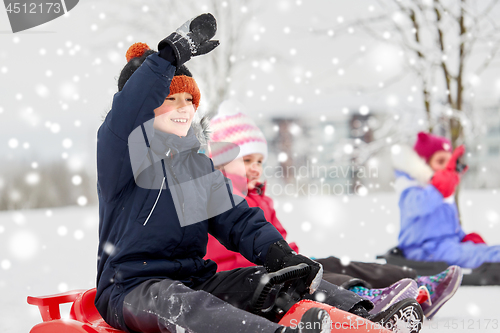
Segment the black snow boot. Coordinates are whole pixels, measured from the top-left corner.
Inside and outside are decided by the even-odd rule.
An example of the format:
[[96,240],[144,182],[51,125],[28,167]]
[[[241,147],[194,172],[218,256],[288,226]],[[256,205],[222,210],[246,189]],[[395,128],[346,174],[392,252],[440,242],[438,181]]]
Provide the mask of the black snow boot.
[[409,298],[400,301],[394,304],[387,309],[378,313],[371,315],[366,319],[379,324],[389,330],[399,332],[418,333],[422,329],[424,316],[421,307],[415,299]]
[[327,311],[323,309],[317,308],[312,308],[305,312],[301,319],[300,323],[298,323],[294,326],[279,328],[275,333],[331,333],[331,320],[329,315]]

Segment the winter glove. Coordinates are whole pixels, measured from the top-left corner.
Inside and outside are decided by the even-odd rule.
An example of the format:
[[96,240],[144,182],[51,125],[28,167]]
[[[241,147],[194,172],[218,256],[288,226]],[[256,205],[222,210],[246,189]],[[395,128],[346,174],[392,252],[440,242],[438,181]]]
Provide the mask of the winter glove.
[[461,173],[457,172],[457,167],[459,158],[465,153],[465,149],[463,145],[456,148],[446,167],[442,170],[437,171],[434,175],[431,180],[431,184],[442,194],[444,198],[451,196],[455,191],[456,186],[459,184],[460,180],[459,176],[467,171],[468,167],[464,166],[461,170]]
[[268,272],[275,272],[284,268],[304,263],[311,267],[311,270],[308,276],[304,279],[303,290],[298,290],[299,294],[304,294],[307,290],[311,295],[316,290],[320,283],[323,275],[323,270],[322,265],[302,255],[300,255],[293,251],[285,240],[280,240],[269,247],[265,260],[264,266]]
[[460,175],[464,174],[468,169],[468,166],[465,165],[460,163],[460,159],[463,155],[465,152],[465,147],[462,145],[455,149],[450,160],[445,168],[451,171],[455,171]]
[[158,48],[159,52],[169,44],[174,52],[177,62],[177,66],[180,66],[194,56],[205,54],[211,51],[220,44],[218,40],[210,40],[215,34],[217,29],[216,20],[212,14],[207,13],[198,16],[186,22],[174,32],[159,43]]
[[486,243],[480,235],[476,233],[470,233],[466,235],[465,236],[461,241],[462,243],[467,241],[471,241],[476,244],[486,244]]

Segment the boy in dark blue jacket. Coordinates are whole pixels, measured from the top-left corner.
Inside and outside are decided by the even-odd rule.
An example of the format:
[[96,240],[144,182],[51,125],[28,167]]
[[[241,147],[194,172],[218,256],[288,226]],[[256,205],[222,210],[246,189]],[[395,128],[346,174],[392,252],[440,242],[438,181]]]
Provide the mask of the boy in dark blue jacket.
[[[351,293],[321,280],[322,270],[321,265],[292,251],[276,229],[266,221],[260,208],[249,208],[245,200],[232,194],[229,186],[220,172],[215,170],[210,159],[198,152],[203,141],[203,126],[207,121],[198,121],[196,113],[200,98],[198,87],[183,63],[195,56],[208,53],[218,45],[218,41],[211,40],[216,30],[216,22],[211,14],[203,14],[188,22],[158,44],[159,53],[140,43],[134,44],[127,53],[128,62],[121,73],[111,109],[98,132],[97,156],[99,211],[100,215],[96,306],[103,318],[112,326],[130,332],[299,332],[299,328],[286,328],[265,318],[250,313],[250,300],[262,274],[302,263],[311,266],[311,272],[304,284],[314,300],[314,289],[323,293],[324,302],[366,317],[373,304]],[[209,232],[229,249],[240,253],[252,262],[265,266],[216,273],[216,263],[204,259]],[[385,314],[372,319],[377,321],[388,319]]]

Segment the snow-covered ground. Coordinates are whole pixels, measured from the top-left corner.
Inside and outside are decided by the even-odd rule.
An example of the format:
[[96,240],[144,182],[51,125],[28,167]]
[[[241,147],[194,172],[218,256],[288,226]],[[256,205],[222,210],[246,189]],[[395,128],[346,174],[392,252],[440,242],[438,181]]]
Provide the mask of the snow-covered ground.
[[[1,333],[14,332],[28,332],[31,327],[41,321],[37,308],[26,303],[26,296],[57,293],[65,290],[90,288],[94,286],[96,259],[98,216],[97,207],[73,207],[0,213],[0,329]],[[333,255],[353,260],[374,260],[376,254],[383,253],[390,247],[396,244],[399,227],[397,201],[393,193],[379,194],[362,197],[343,197],[276,198],[278,217],[289,232],[289,241],[296,241],[304,254],[317,257]],[[423,332],[500,332],[500,314],[497,305],[500,294],[500,287],[461,287],[452,300],[447,303],[433,320],[425,323]],[[460,202],[466,232],[476,231],[483,235],[489,244],[500,244],[500,209],[498,205],[500,194],[491,190],[479,191],[463,191]],[[67,313],[70,307],[63,307],[63,313]]]

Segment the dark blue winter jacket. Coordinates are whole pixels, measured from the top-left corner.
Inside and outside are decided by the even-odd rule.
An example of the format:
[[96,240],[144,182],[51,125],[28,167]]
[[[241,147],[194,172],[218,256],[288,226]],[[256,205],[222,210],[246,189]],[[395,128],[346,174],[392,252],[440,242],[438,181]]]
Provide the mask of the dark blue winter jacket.
[[[181,281],[189,287],[204,282],[216,273],[216,263],[210,260],[204,260],[209,232],[230,250],[240,253],[252,262],[262,265],[269,245],[283,238],[271,224],[266,222],[263,212],[258,208],[249,208],[245,200],[234,201],[229,186],[219,171],[214,170],[211,160],[198,152],[200,144],[192,130],[183,138],[153,130],[154,109],[160,106],[168,95],[170,83],[176,68],[156,53],[149,56],[130,78],[122,90],[114,95],[112,107],[98,131],[97,156],[99,211],[99,238],[96,307],[105,320],[111,325],[122,330],[127,330],[123,321],[122,308],[125,295],[139,284],[149,279],[167,278]],[[217,201],[222,197],[227,198],[226,203]],[[229,201],[229,208],[220,208]],[[200,191],[200,182],[205,183]],[[205,213],[206,219],[199,219]],[[180,183],[184,185],[174,190]]]

